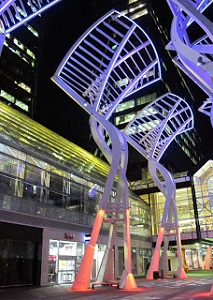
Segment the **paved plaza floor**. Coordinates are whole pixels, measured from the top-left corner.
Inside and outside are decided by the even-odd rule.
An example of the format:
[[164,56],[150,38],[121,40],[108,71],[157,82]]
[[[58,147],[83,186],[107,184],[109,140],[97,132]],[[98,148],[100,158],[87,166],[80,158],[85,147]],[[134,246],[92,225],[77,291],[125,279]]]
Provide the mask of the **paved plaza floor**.
[[213,271],[203,271],[187,274],[188,278],[182,280],[174,278],[147,280],[143,278],[137,278],[136,280],[138,288],[130,291],[128,290],[117,289],[116,287],[107,287],[97,286],[94,290],[90,289],[87,291],[71,291],[71,285],[59,285],[44,287],[30,287],[8,288],[0,289],[0,300],[49,300],[47,299],[56,300],[73,300],[77,299],[82,300],[124,300],[137,300],[141,299],[146,300],[198,300],[213,299],[213,295],[209,295],[213,284]]

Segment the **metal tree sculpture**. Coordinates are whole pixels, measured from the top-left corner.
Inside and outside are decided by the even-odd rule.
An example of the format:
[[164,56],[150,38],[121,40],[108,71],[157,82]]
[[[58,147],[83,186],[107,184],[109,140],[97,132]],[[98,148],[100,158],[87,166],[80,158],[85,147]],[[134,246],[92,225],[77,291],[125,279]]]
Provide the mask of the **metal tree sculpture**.
[[[174,50],[177,52],[177,56],[173,59],[174,63],[190,77],[208,96],[208,100],[200,107],[200,111],[210,116],[211,123],[213,127],[213,120],[212,109],[208,109],[210,104],[212,107],[213,95],[213,23],[206,17],[202,13],[212,4],[213,0],[196,0],[192,1],[188,0],[167,0],[167,1],[174,16],[171,28],[171,43],[165,47],[169,50]],[[196,25],[196,31],[191,29],[192,25]],[[194,36],[196,36],[196,41],[194,37]]]
[[[123,225],[124,239],[124,268],[120,283],[121,288],[131,289],[137,287],[132,274],[129,207],[128,185],[126,177],[126,172],[128,157],[128,150],[125,136],[109,122],[109,118],[116,107],[125,97],[146,86],[160,79],[160,69],[158,56],[152,43],[143,30],[131,20],[116,11],[112,10],[101,18],[87,30],[71,48],[61,63],[52,79],[75,101],[90,115],[90,127],[94,139],[106,158],[110,165],[110,169],[102,199],[96,217],[91,235],[91,239],[87,247],[72,288],[76,290],[88,289],[89,285],[95,245],[103,222],[108,222],[110,226],[108,243],[103,261],[98,276],[98,281],[109,280],[114,280],[113,267],[113,247],[117,226]],[[115,202],[111,200],[110,195],[117,176]]]
[[[166,199],[156,246],[148,272],[147,277],[149,279],[153,279],[153,271],[159,271],[160,257],[160,248],[164,237],[164,245],[163,252],[161,256],[161,268],[166,273],[168,272],[167,267],[167,253],[170,235],[176,235],[178,254],[178,268],[176,272],[176,277],[181,278],[185,278],[186,276],[182,263],[181,241],[180,237],[175,195],[176,191],[175,183],[172,175],[159,161],[169,145],[177,135],[193,128],[193,114],[188,104],[183,99],[173,94],[169,93],[160,97],[152,102],[139,112],[135,118],[128,124],[124,131],[127,137],[127,141],[140,153],[148,160],[148,165],[149,171],[153,180],[164,195]],[[163,181],[160,180],[160,175],[163,175]]]
[[36,16],[62,0],[5,0],[1,0],[0,3],[0,55],[2,50],[5,38],[5,35],[11,32],[20,26],[24,23],[29,21]]

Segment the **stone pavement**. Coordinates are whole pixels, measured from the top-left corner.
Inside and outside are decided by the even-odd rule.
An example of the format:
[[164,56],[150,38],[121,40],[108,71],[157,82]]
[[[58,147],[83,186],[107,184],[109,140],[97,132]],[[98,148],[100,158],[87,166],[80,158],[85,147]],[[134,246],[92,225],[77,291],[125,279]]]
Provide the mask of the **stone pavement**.
[[90,289],[87,291],[71,291],[71,285],[59,285],[44,287],[24,287],[0,289],[0,300],[49,300],[47,299],[56,300],[111,300],[137,300],[141,299],[146,300],[208,300],[213,300],[213,296],[210,295],[211,288],[213,283],[213,272],[207,276],[188,276],[188,278],[182,280],[173,278],[167,279],[148,280],[141,278],[136,279],[138,288],[130,291],[128,290],[117,289],[116,287],[107,287],[97,286],[94,290]]

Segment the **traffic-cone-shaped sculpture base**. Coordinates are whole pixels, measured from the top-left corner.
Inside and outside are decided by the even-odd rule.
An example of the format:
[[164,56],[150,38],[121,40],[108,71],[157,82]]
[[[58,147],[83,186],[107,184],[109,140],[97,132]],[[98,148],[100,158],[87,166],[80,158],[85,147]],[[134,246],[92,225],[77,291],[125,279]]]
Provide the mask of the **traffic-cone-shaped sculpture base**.
[[134,277],[132,273],[129,273],[129,274],[125,271],[124,271],[121,277],[119,287],[122,289],[130,290],[132,289],[136,289],[137,287],[137,285]]
[[181,279],[186,279],[187,277],[186,273],[183,268],[179,267],[181,268],[178,268],[175,274],[175,277]]
[[207,249],[207,251],[205,259],[205,265],[204,263],[205,270],[210,270],[210,268],[212,260],[212,247],[209,246]]
[[[81,291],[86,290],[89,288],[90,276],[90,272],[92,265],[94,253],[94,247],[89,245],[88,244],[86,254],[83,258],[81,265],[81,269],[79,269],[80,273],[79,271],[78,273],[72,287],[72,290],[76,290]],[[82,270],[83,268],[84,266],[84,271]],[[89,269],[89,273],[88,271]]]
[[210,291],[210,294],[208,295],[213,296],[213,284]]
[[90,241],[87,247],[84,255],[82,260],[77,274],[72,287],[72,290],[77,290],[79,291],[86,290],[89,288],[91,269],[92,271],[92,266],[95,248],[96,243],[101,226],[103,222],[103,219],[105,211],[103,209],[99,209],[97,213],[92,232]]
[[152,257],[152,261],[149,268],[146,278],[146,279],[151,280],[153,280],[153,272],[158,271],[159,267],[160,256],[160,252],[159,251],[155,249]]

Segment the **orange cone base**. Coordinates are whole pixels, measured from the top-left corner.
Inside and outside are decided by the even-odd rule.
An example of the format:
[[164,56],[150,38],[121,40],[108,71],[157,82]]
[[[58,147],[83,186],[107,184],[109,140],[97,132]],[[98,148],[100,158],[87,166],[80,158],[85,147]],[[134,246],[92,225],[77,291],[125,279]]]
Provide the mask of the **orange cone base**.
[[137,285],[134,277],[132,273],[130,273],[121,281],[123,282],[121,282],[119,287],[122,289],[128,289],[126,290],[136,289],[137,287]]
[[89,289],[89,284],[86,280],[86,283],[84,278],[76,278],[71,288],[72,290],[79,291],[85,291]]
[[186,279],[187,277],[186,273],[183,268],[179,268],[181,269],[178,269],[175,275],[176,278],[182,279]]
[[210,294],[208,295],[213,296],[213,284],[210,291]]

